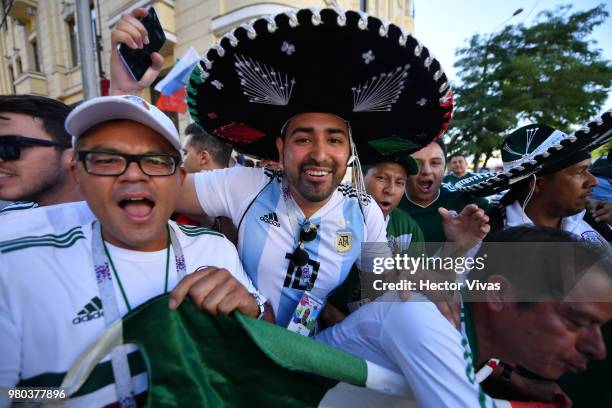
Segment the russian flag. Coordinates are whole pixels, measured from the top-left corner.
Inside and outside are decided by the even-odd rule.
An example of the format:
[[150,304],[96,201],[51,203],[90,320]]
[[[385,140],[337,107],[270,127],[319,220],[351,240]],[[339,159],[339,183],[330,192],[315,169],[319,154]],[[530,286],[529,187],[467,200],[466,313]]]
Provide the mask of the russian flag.
[[170,71],[161,81],[156,84],[155,89],[162,94],[155,105],[162,110],[172,112],[186,113],[185,87],[191,73],[195,65],[199,59],[199,55],[193,47],[190,47],[185,54],[181,57]]

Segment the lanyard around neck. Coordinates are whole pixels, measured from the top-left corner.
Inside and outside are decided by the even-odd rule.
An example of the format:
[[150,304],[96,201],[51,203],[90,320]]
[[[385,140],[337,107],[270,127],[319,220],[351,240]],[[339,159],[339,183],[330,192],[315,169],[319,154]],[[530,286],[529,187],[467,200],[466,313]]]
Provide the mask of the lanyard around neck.
[[[297,244],[299,242],[300,232],[301,227],[298,222],[297,218],[300,211],[297,204],[291,195],[291,191],[285,177],[283,177],[282,182],[282,190],[281,194],[284,200],[289,220],[291,226],[292,234],[294,237],[294,244]],[[304,220],[304,225],[308,220],[306,217]]]
[[[132,312],[132,308],[129,302],[125,291],[120,278],[115,267],[107,247],[106,243],[103,239],[102,242],[105,254],[108,260],[115,279],[117,280],[117,283],[128,311],[128,312]],[[164,294],[166,294],[168,290],[167,286],[168,286],[169,267],[170,245],[171,242],[169,234],[169,226],[168,229],[168,243],[166,251],[166,257],[164,285]]]
[[[128,310],[131,311],[131,307],[106,247],[102,236],[100,222],[94,221],[92,227],[92,252],[95,274],[102,303],[106,328],[121,318],[112,280],[111,267],[117,281]],[[121,407],[128,407],[135,406],[134,393],[131,378],[131,374],[127,358],[127,349],[123,347],[116,347],[111,353],[111,362],[118,400]],[[178,281],[186,275],[186,266],[181,245],[173,229],[168,224],[167,228],[169,241],[167,253],[165,284],[165,293],[167,291],[169,268],[169,249],[171,244],[174,254]]]
[[[104,310],[105,323],[107,327],[121,317],[113,284],[113,273],[128,310],[131,311],[131,307],[124,289],[115,267],[102,237],[100,223],[94,220],[92,235],[92,252],[94,264],[94,270]],[[186,275],[186,267],[181,245],[173,229],[168,225],[167,229],[169,241],[166,260],[165,281],[165,286],[164,293],[167,293],[168,287],[170,244],[174,253],[178,281]]]

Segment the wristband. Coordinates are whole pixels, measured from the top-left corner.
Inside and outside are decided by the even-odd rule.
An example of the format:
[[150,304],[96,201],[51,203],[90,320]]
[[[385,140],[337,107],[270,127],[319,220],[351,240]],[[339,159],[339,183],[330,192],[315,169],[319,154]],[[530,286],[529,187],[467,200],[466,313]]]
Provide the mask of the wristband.
[[259,313],[256,318],[260,320],[262,320],[265,314],[265,303],[259,294],[255,293],[251,294],[255,300],[259,310]]

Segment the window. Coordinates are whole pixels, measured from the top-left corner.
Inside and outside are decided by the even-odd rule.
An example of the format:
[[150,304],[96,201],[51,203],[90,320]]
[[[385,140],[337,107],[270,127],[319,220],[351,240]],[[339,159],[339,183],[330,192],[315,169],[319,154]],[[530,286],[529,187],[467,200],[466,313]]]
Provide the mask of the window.
[[73,16],[72,19],[66,21],[69,38],[69,42],[70,62],[72,67],[78,66],[79,61],[77,37],[77,33],[76,29],[77,29],[74,18]]
[[9,0],[2,0],[2,20],[1,18],[3,31],[6,32],[8,31],[8,26],[10,23],[9,16],[7,16],[8,11],[13,3]]
[[15,88],[14,83],[15,79],[14,77],[13,66],[11,65],[7,65],[8,75],[9,73],[9,78],[11,89],[13,94],[15,94]]
[[42,72],[42,70],[40,64],[39,53],[38,44],[36,38],[35,38],[30,41],[29,45],[29,52],[31,57],[30,62],[31,62],[31,66],[30,68],[37,72]]
[[23,72],[23,68],[21,60],[21,57],[16,57],[15,60],[15,64],[17,76],[21,75]]

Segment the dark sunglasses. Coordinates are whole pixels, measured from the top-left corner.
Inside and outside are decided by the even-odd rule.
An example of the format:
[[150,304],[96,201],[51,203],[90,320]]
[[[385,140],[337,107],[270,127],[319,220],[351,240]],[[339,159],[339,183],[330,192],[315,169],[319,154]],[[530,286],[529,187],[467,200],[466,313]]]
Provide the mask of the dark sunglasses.
[[14,160],[18,160],[20,157],[22,148],[39,146],[46,147],[55,147],[68,148],[72,145],[63,143],[33,138],[17,135],[4,135],[0,137],[0,159],[5,161]]
[[318,231],[317,225],[313,224],[308,224],[307,229],[301,228],[300,231],[300,240],[295,250],[292,255],[292,259],[295,266],[302,267],[306,265],[310,261],[309,255],[304,248],[304,243],[312,241],[316,238]]

